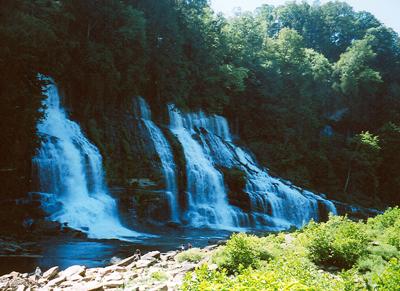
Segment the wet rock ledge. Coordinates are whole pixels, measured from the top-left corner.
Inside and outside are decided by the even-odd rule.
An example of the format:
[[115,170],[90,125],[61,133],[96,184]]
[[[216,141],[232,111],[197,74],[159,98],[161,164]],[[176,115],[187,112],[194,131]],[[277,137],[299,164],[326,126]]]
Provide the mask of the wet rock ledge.
[[186,252],[196,252],[202,258],[194,262],[178,260],[179,251],[171,251],[167,253],[161,253],[157,251],[150,252],[141,256],[132,256],[122,260],[118,260],[112,265],[102,268],[87,268],[83,266],[75,265],[61,271],[57,266],[51,268],[42,273],[37,268],[36,272],[30,274],[14,272],[0,277],[0,290],[34,291],[35,290],[52,291],[63,290],[80,291],[115,290],[131,290],[140,291],[145,290],[162,291],[179,290],[186,273],[193,270],[204,263],[209,262],[211,255],[216,249],[218,245],[213,245],[200,249],[192,249]]

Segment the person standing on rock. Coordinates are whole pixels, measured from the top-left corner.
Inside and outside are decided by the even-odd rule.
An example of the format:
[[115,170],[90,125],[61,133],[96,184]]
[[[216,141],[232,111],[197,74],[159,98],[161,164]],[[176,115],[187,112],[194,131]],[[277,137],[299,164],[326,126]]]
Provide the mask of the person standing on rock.
[[40,268],[38,267],[37,267],[34,273],[35,282],[36,280],[37,282],[40,278],[42,274],[42,272]]
[[135,254],[134,253],[135,260],[140,260],[141,258],[141,253],[140,249],[136,249]]

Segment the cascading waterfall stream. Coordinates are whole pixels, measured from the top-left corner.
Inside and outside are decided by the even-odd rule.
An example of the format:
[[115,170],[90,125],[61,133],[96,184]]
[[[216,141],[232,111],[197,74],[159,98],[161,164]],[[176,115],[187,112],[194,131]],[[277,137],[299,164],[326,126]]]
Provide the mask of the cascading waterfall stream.
[[136,100],[136,108],[135,112],[136,116],[142,119],[149,133],[161,161],[162,170],[165,180],[166,188],[166,192],[169,204],[171,216],[171,221],[175,222],[179,222],[180,218],[179,217],[178,188],[177,184],[176,169],[174,158],[171,147],[159,127],[152,121],[150,108],[144,99],[139,96]]
[[130,230],[122,225],[119,219],[116,202],[109,194],[104,182],[102,162],[102,158],[98,150],[84,135],[76,122],[69,120],[60,103],[60,98],[57,87],[50,78],[40,77],[50,83],[42,89],[47,98],[44,102],[45,107],[44,112],[45,117],[37,126],[38,133],[42,138],[41,146],[33,162],[37,166],[41,191],[43,195],[42,203],[45,210],[51,214],[50,219],[67,225],[72,228],[84,231],[92,238],[113,238],[126,239],[126,237],[134,237],[140,234]]
[[[208,116],[201,112],[197,113],[183,114],[172,105],[169,107],[172,132],[176,135],[184,148],[187,162],[188,189],[191,207],[189,213],[200,221],[213,216],[208,214],[204,216],[197,208],[208,207],[223,214],[224,222],[228,224],[233,223],[232,226],[276,230],[286,229],[292,226],[301,227],[312,219],[316,220],[320,218],[321,207],[326,212],[336,213],[336,209],[333,203],[317,195],[294,186],[288,182],[270,176],[267,170],[260,168],[251,156],[244,150],[233,143],[226,119],[216,115]],[[244,212],[233,208],[227,202],[225,189],[222,175],[216,170],[217,166],[233,169],[238,169],[246,175],[246,186],[243,190],[250,197],[250,209]],[[214,180],[208,178],[209,173],[218,178]],[[196,140],[191,136],[196,134]]]
[[193,138],[192,123],[200,120],[188,117],[186,118],[170,104],[169,108],[170,120],[170,128],[172,132],[179,140],[183,148],[186,161],[187,190],[188,209],[184,217],[190,225],[194,227],[207,227],[225,229],[232,229],[238,226],[238,220],[240,215],[228,202],[222,174],[214,168],[211,157],[207,156],[201,145]]

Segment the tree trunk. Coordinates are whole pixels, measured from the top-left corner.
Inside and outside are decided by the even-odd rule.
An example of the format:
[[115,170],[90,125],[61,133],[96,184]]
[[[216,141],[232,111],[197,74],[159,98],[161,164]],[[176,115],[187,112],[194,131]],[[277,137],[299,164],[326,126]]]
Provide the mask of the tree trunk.
[[351,173],[352,167],[351,163],[350,163],[348,171],[346,180],[343,191],[345,193],[347,193],[348,188],[350,181],[351,177]]

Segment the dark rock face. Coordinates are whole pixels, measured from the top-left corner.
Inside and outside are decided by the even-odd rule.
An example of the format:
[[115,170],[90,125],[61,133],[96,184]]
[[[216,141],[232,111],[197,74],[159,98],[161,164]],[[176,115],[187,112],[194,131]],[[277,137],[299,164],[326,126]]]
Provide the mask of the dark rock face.
[[160,159],[149,131],[144,122],[135,111],[135,98],[132,98],[128,104],[112,105],[104,109],[103,114],[89,114],[92,116],[76,116],[79,120],[80,124],[90,139],[99,149],[102,155],[108,183],[113,190],[113,195],[119,202],[120,213],[126,225],[132,225],[134,221],[165,221],[169,219],[167,200],[164,190],[166,186]]
[[[75,116],[89,138],[100,150],[104,159],[106,174],[109,185],[114,188],[113,195],[118,201],[120,213],[126,225],[134,227],[135,222],[165,223],[169,221],[170,217],[168,202],[165,191],[166,186],[162,171],[162,165],[153,141],[143,120],[135,116],[133,99],[127,104],[111,105],[100,114],[91,112],[86,116]],[[268,215],[273,215],[271,205],[267,203],[267,209],[257,209],[257,205],[252,207],[249,195],[245,192],[246,184],[246,173],[243,169],[247,166],[235,160],[231,166],[220,159],[216,164],[217,169],[223,174],[229,202],[230,204],[239,208],[245,212],[256,211],[266,211]],[[174,156],[179,193],[178,194],[179,207],[182,212],[186,211],[188,207],[187,183],[186,162],[182,146],[176,137],[166,126],[166,112],[161,110],[160,116],[155,115],[155,119],[171,147]],[[33,196],[28,210],[22,210],[17,224],[29,218],[35,222],[29,227],[39,233],[55,234],[61,231],[69,232],[68,227],[48,223],[44,218],[45,214],[40,211],[40,203],[38,198]],[[209,144],[212,151],[212,138],[204,128],[199,127],[193,137],[200,143],[204,142]],[[365,217],[365,211],[359,211],[347,206],[339,205],[338,207],[343,209],[342,213],[354,212],[354,216]],[[317,203],[321,220],[328,220],[328,210],[325,204]],[[218,153],[213,153],[217,161]],[[0,211],[0,221],[2,216]],[[28,217],[25,213],[29,213]]]
[[44,220],[45,219],[35,220],[32,226],[32,230],[36,233],[38,234],[51,235],[55,235],[61,232],[61,228],[62,228],[61,224],[59,222]]
[[376,209],[370,208],[365,208],[360,206],[347,204],[337,201],[333,201],[337,209],[338,213],[338,215],[348,215],[349,218],[357,220],[360,219],[367,219],[383,213],[383,212]]
[[129,179],[147,178],[159,183],[163,183],[161,168],[161,163],[151,138],[142,120],[136,117],[134,111],[134,98],[127,104],[111,105],[100,114],[91,114],[88,116],[76,116],[84,131],[92,142],[98,147],[104,159],[104,163],[107,179],[110,185],[129,186]]
[[323,222],[328,221],[329,217],[329,209],[328,209],[326,204],[321,202],[322,201],[318,201],[318,209],[320,221]]
[[219,167],[219,170],[223,173],[225,182],[227,187],[229,203],[242,209],[242,210],[247,212],[251,210],[251,202],[248,194],[244,192],[246,185],[246,173],[240,169],[234,168]]

